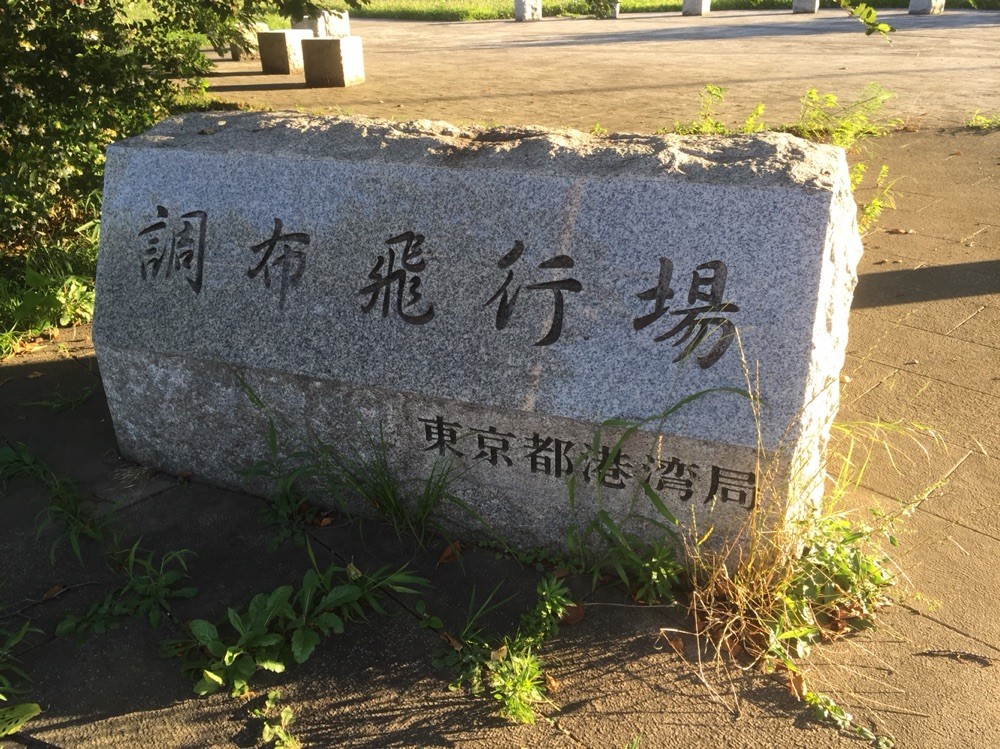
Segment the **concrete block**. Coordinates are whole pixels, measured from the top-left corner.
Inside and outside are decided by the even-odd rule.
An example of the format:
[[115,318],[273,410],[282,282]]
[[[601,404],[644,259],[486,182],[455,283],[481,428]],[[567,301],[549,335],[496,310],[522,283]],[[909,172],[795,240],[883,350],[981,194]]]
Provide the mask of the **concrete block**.
[[258,51],[262,68],[263,74],[278,74],[287,75],[301,72],[303,67],[301,43],[303,39],[313,38],[311,30],[291,29],[292,30],[262,31],[257,33]]
[[234,61],[239,61],[243,59],[256,59],[258,55],[257,33],[270,31],[266,22],[256,22],[252,25],[241,29],[242,42],[231,44],[231,56]]
[[349,11],[340,12],[336,11],[322,11],[318,17],[305,16],[302,20],[292,24],[292,28],[298,30],[311,30],[314,37],[334,37],[338,38],[350,35],[350,26]]
[[348,36],[341,38],[319,38],[302,40],[305,81],[309,87],[345,87],[361,84],[365,80],[363,59],[362,40],[357,36]]
[[819,9],[819,0],[793,0],[792,5],[792,13],[817,13]]
[[[368,435],[383,433],[391,463],[411,487],[449,460],[457,470],[454,490],[511,544],[557,547],[604,509],[628,530],[647,537],[660,534],[649,490],[680,520],[721,541],[758,509],[776,522],[811,511],[821,490],[825,442],[836,407],[860,243],[844,150],[777,133],[721,138],[637,135],[605,140],[573,131],[460,129],[447,124],[261,113],[189,114],[167,120],[145,134],[108,147],[93,338],[122,455],[143,464],[258,493],[268,488],[241,475],[240,468],[266,456],[267,414],[272,415],[285,451],[322,443],[370,454]],[[761,396],[759,424],[745,398],[715,388],[747,389],[747,370]],[[451,511],[448,522],[466,530],[477,522]],[[617,419],[648,419],[632,434]],[[258,395],[268,414],[251,404],[244,383]],[[675,403],[701,393],[684,407],[663,416]]]
[[528,21],[541,20],[543,16],[542,7],[542,0],[515,0],[514,16],[516,21]]
[[711,0],[683,0],[682,5],[682,15],[704,15],[709,13],[711,9]]
[[945,8],[945,0],[910,0],[908,8],[909,14],[917,15],[940,14],[944,12]]

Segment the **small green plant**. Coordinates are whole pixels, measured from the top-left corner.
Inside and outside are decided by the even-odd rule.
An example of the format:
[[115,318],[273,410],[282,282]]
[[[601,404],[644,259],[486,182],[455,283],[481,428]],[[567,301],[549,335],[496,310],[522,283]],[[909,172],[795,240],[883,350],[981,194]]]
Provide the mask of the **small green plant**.
[[891,749],[896,745],[890,736],[878,735],[866,727],[856,725],[853,717],[828,694],[811,691],[805,691],[802,698],[811,710],[813,718],[819,722],[832,726],[867,742],[875,749]]
[[474,592],[469,607],[466,622],[457,638],[443,632],[442,637],[447,644],[435,653],[434,666],[455,669],[458,673],[449,686],[453,691],[466,686],[473,695],[488,691],[498,703],[501,715],[517,723],[533,723],[535,719],[534,706],[546,701],[543,665],[533,651],[558,632],[558,622],[572,603],[567,589],[554,576],[541,579],[536,591],[539,598],[534,607],[522,616],[517,633],[512,637],[505,637],[497,647],[492,647],[484,637],[479,624],[481,617],[504,602],[492,603],[498,587],[476,608]]
[[687,123],[675,122],[672,130],[679,135],[727,134],[730,130],[723,122],[717,119],[716,107],[724,100],[726,88],[710,84],[705,86],[700,95],[701,101],[698,119]]
[[82,637],[89,633],[100,634],[116,627],[125,619],[135,616],[145,617],[153,628],[158,628],[162,616],[171,614],[171,600],[193,598],[198,590],[190,586],[177,587],[187,576],[186,558],[193,553],[186,549],[169,552],[157,559],[154,552],[141,549],[137,540],[130,548],[111,553],[113,564],[127,580],[123,585],[107,593],[103,599],[94,603],[81,615],[67,614],[56,627],[56,634],[61,636],[75,633]]
[[820,94],[817,89],[810,89],[801,99],[801,109],[798,121],[786,128],[791,133],[812,140],[831,143],[849,149],[865,138],[882,136],[899,122],[880,120],[875,116],[894,95],[876,83],[867,83],[858,99],[842,105],[834,94]]
[[197,677],[194,692],[200,695],[210,694],[227,687],[234,698],[248,693],[250,679],[260,669],[280,673],[291,663],[304,663],[324,636],[343,633],[346,621],[365,618],[365,607],[377,613],[385,613],[374,594],[382,589],[415,594],[415,586],[425,585],[426,581],[405,571],[382,568],[371,574],[365,574],[352,565],[341,567],[332,565],[322,572],[314,568],[305,573],[300,589],[284,585],[271,592],[255,595],[244,612],[229,607],[225,623],[214,624],[206,620],[193,620],[188,626],[190,638],[168,642],[168,651],[184,659],[183,668]]
[[0,706],[0,738],[14,734],[25,724],[41,712],[39,705],[32,703],[22,703],[9,705],[10,698],[24,691],[17,685],[28,680],[27,674],[21,669],[13,650],[31,632],[41,631],[31,627],[30,621],[26,621],[19,629],[12,631],[0,630]]
[[280,690],[270,690],[262,706],[258,708],[253,708],[250,712],[251,716],[262,722],[261,733],[261,740],[266,744],[274,744],[277,749],[300,749],[302,743],[290,732],[290,727],[295,721],[294,711],[289,705],[279,709],[281,694]]
[[965,124],[968,128],[988,131],[1000,129],[1000,114],[991,116],[981,114],[978,110]]
[[[882,165],[876,180],[876,194],[867,202],[859,206],[858,229],[863,236],[874,227],[885,210],[895,208],[895,200],[893,192],[894,181],[890,182],[888,178],[888,165]],[[859,163],[856,167],[864,167],[864,163]],[[864,175],[864,168],[860,173]]]
[[606,128],[601,126],[600,123],[596,123],[591,129],[590,134],[597,137],[604,137],[609,134],[609,130]]
[[35,703],[22,703],[16,705],[0,708],[0,738],[8,736],[12,736],[16,733],[27,723],[42,712],[39,705]]
[[57,392],[48,399],[28,402],[24,405],[48,408],[55,412],[60,412],[74,410],[88,400],[93,394],[96,389],[96,385],[84,389],[74,395],[63,395]]
[[78,561],[83,562],[81,541],[87,538],[99,544],[104,544],[109,518],[90,511],[85,505],[91,498],[80,491],[74,483],[56,475],[21,443],[0,446],[0,491],[4,490],[6,481],[15,477],[28,476],[44,484],[49,492],[51,503],[39,513],[36,522],[36,538],[50,528],[56,528],[57,534],[50,547],[50,561],[54,566],[57,549],[63,541],[67,541]]
[[17,664],[17,659],[13,652],[14,648],[21,643],[28,633],[41,631],[31,627],[30,621],[26,621],[19,629],[12,631],[0,629],[0,702],[8,701],[9,697],[22,692],[16,683],[27,681],[27,675]]
[[313,438],[310,447],[285,455],[280,452],[276,421],[262,400],[237,373],[237,379],[251,403],[268,416],[267,441],[268,457],[240,471],[241,475],[251,478],[261,477],[270,480],[273,488],[264,515],[265,522],[277,528],[277,533],[270,546],[275,547],[290,539],[299,547],[305,544],[307,530],[316,516],[316,503],[333,501],[340,512],[349,517],[352,503],[359,501],[392,526],[398,538],[409,535],[423,548],[432,533],[444,534],[435,520],[442,506],[448,503],[483,523],[480,515],[452,492],[451,488],[460,471],[449,458],[435,462],[428,477],[414,486],[407,485],[399,477],[391,461],[391,447],[381,427],[376,435],[368,434],[363,447],[335,448]]

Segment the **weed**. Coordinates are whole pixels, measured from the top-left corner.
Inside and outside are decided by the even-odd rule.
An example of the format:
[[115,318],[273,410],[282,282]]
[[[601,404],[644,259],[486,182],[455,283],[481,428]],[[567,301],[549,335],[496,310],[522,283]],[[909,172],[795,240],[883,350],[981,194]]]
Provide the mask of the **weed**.
[[828,694],[811,691],[805,691],[801,698],[810,708],[813,716],[818,722],[830,725],[870,743],[876,749],[891,749],[896,745],[890,736],[877,735],[868,728],[854,724],[854,718]]
[[274,744],[277,749],[300,749],[301,743],[289,730],[290,726],[296,721],[292,708],[288,706],[278,709],[281,696],[280,690],[270,690],[261,708],[251,709],[250,716],[262,721],[261,740],[266,744]]
[[0,708],[0,738],[13,735],[19,731],[22,726],[41,713],[41,709],[39,705],[34,703],[22,703],[10,707]]
[[458,632],[456,637],[439,627],[432,626],[441,620],[436,617],[429,617],[423,611],[421,626],[434,629],[442,629],[441,636],[446,644],[435,651],[432,662],[436,668],[450,668],[457,672],[455,677],[449,685],[449,689],[455,691],[466,685],[472,694],[480,694],[484,691],[483,670],[484,666],[489,660],[492,651],[482,631],[481,620],[492,611],[510,601],[513,596],[503,600],[494,602],[500,587],[498,584],[482,603],[477,606],[475,588],[472,592],[464,625]]
[[492,696],[501,703],[500,714],[517,723],[532,724],[535,720],[534,705],[546,701],[544,690],[542,665],[529,648],[512,650],[511,644],[506,645],[508,653],[490,664],[489,671],[489,683]]
[[533,723],[535,719],[534,706],[546,700],[543,664],[532,651],[558,632],[558,622],[571,604],[568,590],[552,576],[541,579],[537,589],[538,599],[534,607],[522,616],[517,633],[512,637],[505,638],[494,649],[483,636],[479,623],[482,616],[504,602],[492,603],[498,587],[476,608],[474,591],[465,625],[457,638],[443,631],[442,637],[447,644],[435,653],[434,666],[457,669],[458,674],[448,687],[454,691],[466,686],[472,694],[480,694],[487,690],[500,704],[500,714],[517,723]]
[[606,128],[601,126],[600,123],[596,123],[591,129],[590,134],[597,137],[604,137],[609,134],[609,130]]
[[82,563],[81,541],[88,538],[103,545],[109,518],[89,512],[84,505],[91,498],[79,490],[72,482],[58,477],[39,459],[30,452],[24,444],[0,445],[0,492],[5,488],[5,481],[15,477],[28,476],[44,484],[49,492],[51,503],[39,513],[36,523],[36,538],[50,528],[57,528],[57,535],[50,547],[50,561],[54,566],[56,551],[62,542],[67,541],[77,559]]
[[[27,675],[17,664],[17,660],[12,651],[25,637],[28,633],[41,631],[31,627],[30,621],[26,621],[19,629],[12,632],[0,629],[0,703],[7,703],[12,696],[22,693],[16,682],[28,681]],[[41,712],[40,706],[33,703],[21,703],[0,707],[0,738],[14,734],[25,724]]]
[[729,133],[729,128],[722,122],[716,118],[716,107],[723,101],[726,89],[722,87],[710,84],[706,86],[700,94],[701,102],[698,119],[687,123],[675,122],[672,130],[679,135],[688,135],[725,134]]
[[191,598],[197,594],[197,588],[176,586],[187,577],[186,558],[193,553],[187,549],[165,553],[157,561],[154,552],[139,548],[140,541],[136,541],[131,547],[112,554],[112,558],[127,580],[123,585],[107,593],[103,600],[93,603],[83,615],[67,614],[56,628],[56,635],[66,635],[76,632],[80,637],[90,633],[99,634],[116,627],[124,619],[138,615],[147,618],[152,628],[158,627],[162,616],[171,614],[171,600]]
[[365,607],[378,613],[385,613],[374,594],[382,589],[410,593],[427,582],[403,570],[390,571],[387,567],[366,575],[352,565],[341,567],[331,565],[322,573],[315,568],[306,572],[300,587],[282,586],[271,592],[255,595],[244,612],[229,607],[225,623],[214,624],[206,620],[193,620],[188,626],[190,636],[186,639],[168,642],[168,651],[184,659],[183,668],[199,678],[193,690],[200,695],[209,695],[226,686],[233,697],[244,696],[249,690],[249,680],[259,669],[280,673],[291,663],[304,663],[324,636],[343,633],[346,621],[365,618]]
[[10,696],[21,693],[22,690],[17,687],[18,682],[27,681],[27,675],[17,664],[17,659],[13,653],[14,648],[21,643],[28,633],[41,631],[30,627],[30,621],[26,621],[19,629],[12,632],[0,629],[0,701],[7,702]]
[[1000,114],[991,116],[982,114],[978,111],[964,124],[968,128],[988,131],[1000,129]]
[[55,393],[49,398],[44,400],[28,402],[24,405],[48,408],[55,412],[60,412],[74,410],[88,400],[93,394],[96,389],[96,384],[85,389],[74,395],[63,395],[59,393]]
[[[277,528],[277,533],[268,546],[273,549],[290,539],[299,547],[305,544],[307,530],[318,513],[313,502],[319,498],[332,499],[344,515],[349,516],[350,501],[359,500],[392,526],[398,538],[409,535],[423,548],[432,532],[442,533],[434,520],[443,503],[459,507],[482,523],[482,517],[450,490],[458,471],[454,462],[447,459],[435,463],[429,476],[414,488],[404,485],[391,463],[391,446],[380,426],[377,436],[368,435],[364,449],[351,448],[336,449],[314,438],[312,447],[283,456],[279,450],[276,425],[273,416],[268,416],[267,446],[268,457],[242,470],[240,474],[248,478],[261,477],[269,479],[273,486],[264,514],[265,523]],[[264,403],[245,381],[239,379],[244,391],[257,408],[266,411]]]
[[883,121],[874,117],[894,95],[873,81],[863,88],[860,99],[842,105],[834,94],[820,94],[817,89],[810,89],[801,99],[801,110],[797,122],[785,128],[794,134],[814,141],[827,142],[849,149],[865,138],[881,136],[888,132],[890,128],[898,124],[897,120]]
[[[877,192],[869,201],[859,206],[858,229],[863,236],[872,229],[886,208],[895,209],[895,203],[893,188],[895,181],[889,182],[888,177],[888,165],[882,165],[877,178],[875,187]],[[855,168],[861,167],[860,172],[862,178],[865,170],[863,163],[858,163]],[[852,184],[855,178],[852,173]]]

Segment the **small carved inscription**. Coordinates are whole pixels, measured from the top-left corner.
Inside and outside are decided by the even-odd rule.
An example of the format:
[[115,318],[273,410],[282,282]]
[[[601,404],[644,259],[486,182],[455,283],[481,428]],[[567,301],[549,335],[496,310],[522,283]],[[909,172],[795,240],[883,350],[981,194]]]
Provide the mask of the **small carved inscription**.
[[599,456],[584,450],[575,450],[572,441],[535,432],[519,437],[513,433],[500,431],[495,425],[468,426],[440,415],[417,418],[423,426],[424,450],[437,452],[441,456],[468,456],[472,462],[483,462],[500,469],[526,468],[530,473],[558,478],[577,475],[585,482],[617,490],[646,485],[662,496],[683,502],[721,503],[732,502],[749,511],[755,506],[757,494],[756,477],[754,473],[713,465],[704,473],[698,464],[685,462],[679,456],[650,455],[634,457],[615,447],[601,446]]

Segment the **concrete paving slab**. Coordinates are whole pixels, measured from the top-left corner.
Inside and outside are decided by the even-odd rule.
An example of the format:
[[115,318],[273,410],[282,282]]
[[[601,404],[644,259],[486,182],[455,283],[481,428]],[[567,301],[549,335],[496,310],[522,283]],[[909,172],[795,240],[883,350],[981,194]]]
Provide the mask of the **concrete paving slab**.
[[[306,91],[301,76],[262,76],[254,63],[219,62],[210,89],[219,95],[278,108],[352,112],[397,119],[430,118],[462,123],[534,124],[590,130],[597,122],[613,131],[650,131],[697,117],[699,94],[708,82],[728,88],[723,118],[739,124],[759,102],[765,102],[767,122],[788,122],[799,116],[799,98],[812,87],[853,101],[867,82],[875,80],[898,95],[887,111],[919,128],[959,124],[978,110],[1000,111],[1000,87],[984,84],[1000,80],[1000,64],[993,53],[1000,14],[957,10],[930,19],[908,16],[905,10],[880,10],[879,15],[898,29],[891,42],[864,36],[858,23],[838,10],[823,10],[812,16],[794,15],[785,11],[722,11],[695,18],[672,14],[628,14],[613,22],[579,18],[553,18],[530,24],[501,21],[466,23],[413,23],[354,18],[353,31],[364,39],[367,83],[345,91]],[[442,56],[461,61],[460,65],[442,64]]]

